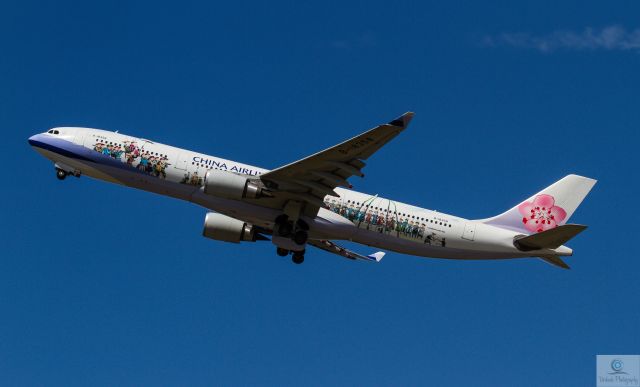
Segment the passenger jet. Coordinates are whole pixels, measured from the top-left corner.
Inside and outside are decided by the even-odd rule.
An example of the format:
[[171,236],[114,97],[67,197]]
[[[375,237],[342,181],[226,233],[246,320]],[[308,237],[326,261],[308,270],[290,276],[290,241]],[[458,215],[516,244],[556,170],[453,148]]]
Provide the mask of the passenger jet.
[[192,202],[210,210],[205,216],[203,235],[214,240],[236,243],[271,240],[280,256],[291,255],[293,263],[302,264],[308,245],[349,259],[379,262],[386,253],[360,254],[340,246],[340,241],[351,241],[385,250],[424,257],[471,260],[537,257],[558,267],[570,268],[560,257],[572,255],[572,249],[563,245],[587,227],[582,225],[566,223],[597,181],[576,175],[568,175],[503,213],[486,219],[471,220],[351,190],[350,177],[364,177],[365,160],[408,127],[414,114],[409,112],[398,118],[325,150],[272,170],[268,170],[115,132],[81,127],[57,127],[28,138],[29,145],[53,163],[59,180],[83,175]]

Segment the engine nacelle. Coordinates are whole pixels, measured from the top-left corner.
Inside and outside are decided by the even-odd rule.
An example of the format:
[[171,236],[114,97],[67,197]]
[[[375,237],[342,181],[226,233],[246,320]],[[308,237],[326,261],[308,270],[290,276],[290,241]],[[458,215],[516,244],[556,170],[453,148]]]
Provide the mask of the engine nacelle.
[[228,199],[239,200],[244,198],[255,199],[263,196],[263,188],[243,176],[224,171],[212,169],[205,174],[204,183],[204,193],[210,195]]
[[203,230],[203,236],[216,240],[228,242],[238,243],[242,241],[256,241],[260,235],[255,232],[253,225],[247,223],[227,216],[222,214],[210,212],[206,215]]

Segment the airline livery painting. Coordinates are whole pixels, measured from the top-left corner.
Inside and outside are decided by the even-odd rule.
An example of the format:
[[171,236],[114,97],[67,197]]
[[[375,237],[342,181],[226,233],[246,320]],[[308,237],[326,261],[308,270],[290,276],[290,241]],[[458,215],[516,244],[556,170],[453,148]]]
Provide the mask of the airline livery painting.
[[203,235],[214,240],[236,243],[243,242],[271,241],[279,256],[291,256],[293,263],[302,263],[308,248],[317,248],[349,259],[379,262],[385,253],[360,254],[340,246],[340,241],[351,241],[389,251],[425,257],[455,259],[504,259],[536,257],[558,267],[569,268],[561,257],[572,255],[573,251],[564,244],[584,230],[587,226],[566,223],[595,184],[596,180],[576,175],[568,175],[501,214],[486,219],[472,220],[353,191],[348,180],[355,176],[361,177],[368,158],[408,127],[414,113],[406,114],[325,150],[275,169],[269,170],[105,130],[76,127],[58,127],[28,138],[31,146],[54,164],[57,177],[62,180],[69,176],[87,176],[192,202],[209,210],[205,217]]
[[363,203],[357,203],[349,200],[345,203],[339,200],[331,199],[324,201],[327,208],[352,222],[356,227],[409,240],[418,241],[431,245],[438,245],[444,247],[446,243],[445,233],[447,227],[451,227],[451,224],[436,221],[422,217],[418,217],[398,212],[394,202],[386,200],[386,207],[373,206],[378,197],[372,197]]
[[136,141],[123,141],[123,144],[112,144],[114,143],[99,140],[94,144],[93,148],[96,152],[122,162],[138,170],[157,177],[166,178],[166,169],[169,164],[168,159],[166,155],[161,155],[141,149],[137,146]]

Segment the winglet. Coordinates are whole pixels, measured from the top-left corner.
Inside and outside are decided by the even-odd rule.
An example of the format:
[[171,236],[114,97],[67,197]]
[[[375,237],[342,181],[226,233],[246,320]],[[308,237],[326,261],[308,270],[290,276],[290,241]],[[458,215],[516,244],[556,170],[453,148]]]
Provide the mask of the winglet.
[[383,252],[376,252],[376,253],[368,255],[367,258],[371,260],[375,260],[376,262],[380,262],[384,256],[386,254]]
[[409,124],[413,118],[414,114],[413,112],[406,112],[401,116],[389,122],[388,124],[394,126],[402,128],[406,128]]

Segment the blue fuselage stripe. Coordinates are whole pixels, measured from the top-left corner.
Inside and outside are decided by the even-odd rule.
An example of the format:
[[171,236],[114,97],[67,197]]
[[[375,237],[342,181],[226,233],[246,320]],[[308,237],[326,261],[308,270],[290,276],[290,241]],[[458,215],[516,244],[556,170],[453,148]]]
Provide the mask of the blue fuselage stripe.
[[47,150],[61,155],[67,157],[81,160],[90,161],[95,161],[88,158],[60,147],[55,146],[47,143],[35,140],[29,140],[29,144],[32,146]]

